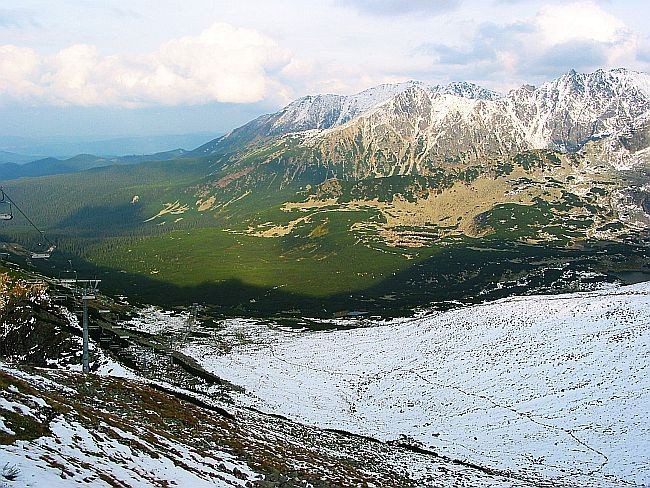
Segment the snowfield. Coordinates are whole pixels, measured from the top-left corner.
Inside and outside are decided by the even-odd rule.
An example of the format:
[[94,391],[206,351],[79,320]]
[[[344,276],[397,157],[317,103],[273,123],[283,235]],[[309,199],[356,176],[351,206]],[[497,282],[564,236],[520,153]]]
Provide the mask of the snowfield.
[[188,345],[183,352],[197,359],[206,369],[247,389],[237,397],[243,404],[317,426],[344,430],[387,440],[397,440],[462,460],[559,486],[642,486],[650,484],[650,380],[648,374],[650,350],[650,282],[636,285],[566,295],[521,297],[405,319],[379,323],[372,327],[316,332],[275,327],[252,321],[226,321],[219,335],[237,343],[228,351],[214,347],[214,338]]

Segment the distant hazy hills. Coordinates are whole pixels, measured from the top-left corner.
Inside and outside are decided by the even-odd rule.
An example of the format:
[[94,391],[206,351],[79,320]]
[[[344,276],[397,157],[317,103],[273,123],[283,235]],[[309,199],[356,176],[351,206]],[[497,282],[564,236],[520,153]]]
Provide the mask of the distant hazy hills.
[[[53,137],[47,138],[0,136],[0,181],[27,176],[41,176],[74,172],[114,164],[134,164],[140,162],[155,160],[167,160],[182,156],[185,150],[194,148],[215,136],[210,133],[197,133],[193,134],[123,137],[97,140],[86,137]],[[23,167],[27,163],[33,163]]]
[[122,165],[129,164],[136,164],[147,161],[162,161],[174,159],[183,156],[187,151],[180,149],[148,155],[138,156],[130,156],[106,158],[87,154],[80,154],[68,159],[46,158],[22,164],[8,163],[0,164],[0,180],[9,180],[24,177],[29,177],[44,176],[76,172],[100,167],[118,164]]
[[5,151],[0,151],[0,164],[7,163],[21,164],[36,160],[38,158],[34,156],[29,155],[21,154]]
[[[177,148],[192,149],[215,137],[213,132],[198,132],[196,133],[114,137],[96,137],[76,135],[64,136],[10,136],[0,135],[0,162],[11,162],[18,163],[32,161],[46,157],[55,157],[59,159],[66,159],[79,154],[93,154],[101,156],[117,156],[150,154],[162,152]],[[3,158],[2,151],[7,152],[30,159],[20,160]]]

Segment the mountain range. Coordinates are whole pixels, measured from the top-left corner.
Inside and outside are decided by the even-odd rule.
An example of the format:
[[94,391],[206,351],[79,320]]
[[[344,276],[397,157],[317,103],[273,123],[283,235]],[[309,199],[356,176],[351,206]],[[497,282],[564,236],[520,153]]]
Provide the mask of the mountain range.
[[[494,193],[492,204],[523,203],[530,205],[537,199],[575,209],[563,194],[578,194],[578,199],[588,196],[584,204],[594,204],[612,211],[587,210],[592,220],[591,235],[625,214],[628,224],[645,226],[650,222],[645,212],[649,205],[646,173],[650,152],[650,78],[647,74],[618,69],[587,74],[569,73],[539,87],[524,86],[503,96],[469,83],[453,83],[446,86],[430,86],[417,82],[379,86],[349,97],[331,95],[301,98],[275,114],[265,115],[195,150],[194,154],[211,155],[218,178],[200,191],[201,205],[216,209],[246,188],[267,184],[287,186],[298,180],[318,187],[307,201],[310,206],[334,196],[340,204],[346,197],[346,182],[367,187],[347,195],[347,200],[386,200],[393,211],[395,199],[405,195],[421,204],[407,212],[420,222],[424,206],[435,212],[445,200],[439,196],[458,181],[473,184],[478,195],[472,197],[475,208],[490,211],[484,197]],[[478,229],[484,216],[482,212],[454,213],[448,217],[462,220],[467,232]],[[394,176],[402,177],[396,190]]]
[[[5,183],[8,192],[24,201],[58,242],[61,253],[107,275],[116,288],[135,287],[140,291],[173,285],[174,296],[190,297],[246,309],[291,309],[297,306],[329,313],[334,308],[392,309],[398,303],[411,306],[430,301],[489,298],[515,292],[578,288],[594,282],[646,276],[650,219],[650,75],[623,69],[582,74],[571,71],[539,87],[523,86],[504,95],[464,82],[433,86],[415,81],[371,88],[353,96],[321,95],[299,98],[278,112],[262,116],[179,157]],[[19,222],[11,222],[6,239],[28,243]],[[70,189],[80,189],[72,199]]]
[[341,177],[388,176],[394,174],[426,174],[436,166],[449,161],[475,162],[533,149],[547,149],[568,152],[580,151],[587,144],[609,139],[613,149],[631,149],[637,139],[647,142],[650,106],[650,78],[647,74],[618,69],[578,75],[575,70],[539,87],[525,86],[504,95],[467,83],[454,83],[444,86],[429,86],[415,81],[393,85],[382,85],[351,96],[330,95],[300,98],[275,114],[262,116],[246,125],[197,149],[196,153],[222,155],[245,143],[259,145],[282,138],[294,144],[298,141],[320,161],[331,166],[339,166],[346,151],[363,160],[375,162],[372,166],[352,169]]

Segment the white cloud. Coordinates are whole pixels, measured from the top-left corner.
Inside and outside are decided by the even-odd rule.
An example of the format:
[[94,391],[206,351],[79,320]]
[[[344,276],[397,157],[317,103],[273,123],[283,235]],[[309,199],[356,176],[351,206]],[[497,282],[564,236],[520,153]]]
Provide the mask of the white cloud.
[[[549,68],[573,67],[585,69],[592,69],[604,67],[625,67],[643,69],[636,61],[639,44],[639,36],[626,26],[624,22],[593,2],[582,1],[563,5],[549,6],[542,9],[535,19],[536,33],[530,40],[532,50],[536,58],[550,61]],[[574,66],[567,66],[572,62]]]
[[574,2],[543,6],[532,16],[517,18],[504,23],[485,23],[477,27],[474,35],[461,44],[455,46],[433,43],[423,45],[420,50],[432,57],[431,71],[445,71],[455,78],[468,79],[489,85],[496,89],[513,88],[525,82],[538,83],[557,76],[573,68],[579,71],[590,71],[600,68],[624,67],[641,70],[647,69],[649,65],[643,59],[640,37],[620,19],[614,16],[592,1]]
[[36,52],[31,49],[18,47],[9,45],[0,46],[0,94],[6,94],[11,97],[21,99],[40,96],[42,92],[42,88],[35,83],[37,74],[40,70],[41,59]]
[[105,106],[127,106],[197,104],[211,102],[250,103],[277,96],[286,97],[286,90],[278,83],[276,75],[292,61],[290,53],[276,44],[274,40],[254,30],[234,27],[224,23],[215,23],[198,35],[174,39],[161,45],[157,51],[139,58],[102,55],[94,45],[76,44],[49,56],[42,55],[33,50],[10,45],[0,46],[0,97],[56,105]]
[[[297,4],[291,1],[255,2],[255,15],[251,15],[251,9],[232,2],[228,8],[217,9],[206,1],[204,17],[226,19],[229,23],[216,23],[201,32],[204,19],[197,20],[195,12],[182,12],[161,2],[159,18],[136,0],[124,0],[102,8],[134,9],[129,19],[152,35],[144,41],[135,38],[132,22],[125,27],[124,22],[108,24],[104,30],[93,24],[97,32],[116,32],[110,39],[81,30],[66,29],[71,35],[65,39],[48,24],[40,30],[25,29],[19,38],[13,30],[2,42],[23,42],[35,49],[0,44],[0,101],[15,100],[34,105],[131,107],[197,105],[213,102],[248,103],[263,101],[266,106],[278,106],[302,94],[330,92],[351,93],[379,83],[417,79],[441,83],[453,80],[473,81],[495,89],[511,88],[526,82],[537,84],[573,68],[581,71],[620,66],[642,70],[650,68],[650,44],[630,27],[635,21],[616,17],[622,13],[604,1],[493,0],[488,8],[479,0],[424,1],[363,0]],[[39,46],[49,45],[50,39],[60,39],[55,54],[44,54]],[[193,28],[196,35],[180,37],[184,28]],[[165,23],[173,9],[175,22]],[[84,19],[110,19],[104,14]],[[162,41],[167,30],[174,39]],[[147,16],[137,17],[137,11],[148,11]],[[48,19],[56,14],[55,9],[46,13]],[[247,25],[255,28],[238,28],[233,25]],[[444,12],[444,22],[435,15]],[[87,44],[77,44],[83,38]]]
[[563,43],[574,40],[587,40],[610,43],[615,42],[629,33],[623,22],[592,2],[576,2],[568,4],[548,6],[542,8],[536,19],[539,31],[546,43],[551,45]]

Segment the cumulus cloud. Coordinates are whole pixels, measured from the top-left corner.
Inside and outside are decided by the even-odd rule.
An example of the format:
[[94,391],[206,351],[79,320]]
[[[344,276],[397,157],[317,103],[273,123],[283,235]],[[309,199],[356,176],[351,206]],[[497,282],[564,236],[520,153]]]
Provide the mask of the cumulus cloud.
[[547,6],[542,9],[535,19],[539,32],[548,44],[558,44],[577,39],[601,42],[614,42],[629,33],[622,21],[605,11],[597,5],[591,2],[576,2],[562,5]]
[[490,78],[497,74],[502,78],[524,79],[536,76],[541,79],[552,77],[571,69],[587,71],[604,67],[638,67],[638,61],[643,58],[638,36],[619,19],[604,10],[591,0],[545,6],[533,17],[506,24],[486,23],[477,28],[475,34],[468,43],[456,46],[433,44],[422,45],[420,50],[432,56],[437,66],[446,66],[470,76]]
[[27,98],[38,97],[42,95],[42,88],[35,82],[41,69],[42,60],[34,50],[8,45],[0,46],[0,94],[5,94],[11,97],[20,99]]
[[292,61],[290,53],[276,44],[274,40],[254,30],[234,27],[224,23],[216,23],[196,36],[189,36],[171,40],[161,45],[157,51],[138,58],[131,58],[115,55],[102,55],[94,45],[76,44],[51,55],[42,55],[31,49],[10,45],[0,46],[0,97],[57,105],[104,106],[130,106],[196,104],[212,102],[250,103],[273,97],[283,89],[276,75]]
[[349,0],[345,2],[339,2],[343,5],[353,7],[362,13],[383,16],[400,15],[417,13],[430,14],[437,14],[456,9],[460,4],[460,0]]

